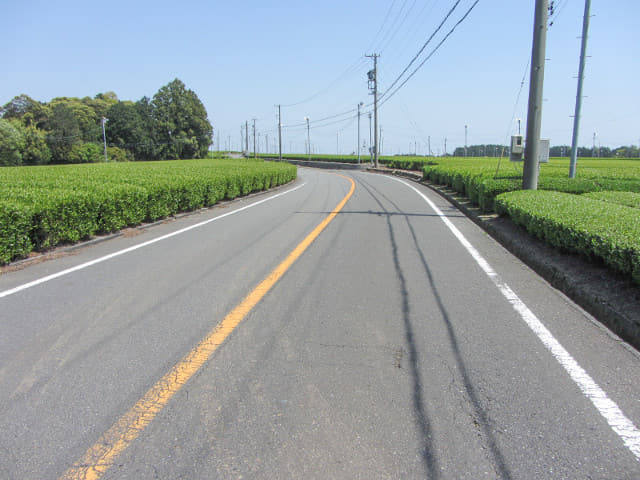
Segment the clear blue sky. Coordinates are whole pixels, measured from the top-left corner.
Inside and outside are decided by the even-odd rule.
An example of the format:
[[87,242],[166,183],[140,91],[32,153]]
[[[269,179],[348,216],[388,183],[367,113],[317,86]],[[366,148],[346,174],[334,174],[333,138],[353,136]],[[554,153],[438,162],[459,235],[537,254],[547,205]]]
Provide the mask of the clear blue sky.
[[[385,91],[440,23],[455,0],[420,0],[222,1],[113,0],[109,2],[2,0],[2,23],[0,105],[22,92],[41,102],[59,96],[95,96],[98,92],[114,91],[121,100],[135,100],[152,94],[175,78],[180,78],[203,102],[223,147],[239,148],[241,124],[255,117],[263,151],[267,135],[272,150],[277,133],[276,104],[295,104],[319,92],[312,100],[282,109],[285,151],[305,151],[306,127],[290,127],[311,118],[311,144],[322,153],[350,153],[356,150],[357,120],[320,127],[314,121],[353,109],[363,101],[362,141],[369,142],[367,73],[373,63],[363,54],[379,52],[380,92]],[[464,124],[468,125],[468,144],[503,143],[518,128],[512,117],[525,119],[528,93],[528,63],[531,53],[534,0],[481,0],[468,17],[404,87],[380,108],[384,153],[393,154],[417,149],[425,154],[429,136],[433,153],[442,153],[446,137],[448,152],[464,144]],[[613,147],[640,143],[640,35],[640,3],[636,0],[593,1],[586,73],[580,145],[591,146],[596,132],[596,144]],[[542,133],[554,145],[571,143],[584,0],[556,0],[556,18],[548,33]],[[423,53],[428,54],[471,6],[474,0],[461,0],[457,10]],[[516,104],[524,72],[527,81]]]

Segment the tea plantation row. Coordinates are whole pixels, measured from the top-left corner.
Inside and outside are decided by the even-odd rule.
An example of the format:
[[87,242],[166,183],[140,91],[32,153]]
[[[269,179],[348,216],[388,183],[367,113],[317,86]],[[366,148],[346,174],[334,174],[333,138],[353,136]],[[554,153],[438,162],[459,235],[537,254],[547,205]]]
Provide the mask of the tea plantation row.
[[[548,164],[541,164],[538,191],[522,191],[522,166],[504,160],[481,158],[464,159],[426,159],[423,166],[424,178],[441,185],[446,185],[464,195],[486,212],[493,211],[510,216],[515,223],[524,226],[529,232],[561,250],[575,252],[603,262],[620,273],[631,276],[635,282],[640,283],[640,160],[581,159],[578,164],[578,179],[568,179],[569,164],[567,159],[554,159]],[[394,168],[404,168],[401,163]]]
[[0,265],[26,256],[31,252],[79,241],[95,235],[117,231],[125,227],[156,220],[179,213],[213,205],[222,199],[230,199],[286,183],[296,178],[296,167],[286,164],[247,160],[218,160],[181,161],[4,168],[0,170],[0,184],[2,191],[0,202]]

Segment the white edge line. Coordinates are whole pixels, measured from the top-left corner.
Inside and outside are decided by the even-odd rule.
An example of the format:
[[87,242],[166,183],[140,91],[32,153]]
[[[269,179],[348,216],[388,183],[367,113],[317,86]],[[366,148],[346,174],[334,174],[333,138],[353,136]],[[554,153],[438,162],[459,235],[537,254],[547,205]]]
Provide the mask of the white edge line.
[[592,403],[636,458],[640,462],[640,431],[622,411],[615,402],[608,398],[606,393],[577,362],[511,288],[500,277],[490,265],[433,202],[415,187],[403,180],[393,177],[387,177],[406,185],[420,195],[436,213],[474,259],[485,273],[492,281],[525,322],[566,371],[583,393]]
[[306,185],[306,181],[300,185],[296,187],[261,200],[202,222],[192,225],[176,231],[153,239],[127,248],[81,264],[18,286],[11,289],[0,292],[0,298],[6,297],[19,292],[44,283],[103,262],[150,245],[184,233],[203,226],[226,217],[243,211],[292,192],[296,191]]

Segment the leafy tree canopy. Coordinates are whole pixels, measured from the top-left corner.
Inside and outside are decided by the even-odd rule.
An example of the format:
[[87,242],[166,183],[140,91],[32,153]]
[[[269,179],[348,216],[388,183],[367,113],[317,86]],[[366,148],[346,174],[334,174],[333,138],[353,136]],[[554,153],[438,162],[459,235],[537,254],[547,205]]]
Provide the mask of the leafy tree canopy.
[[0,116],[5,119],[20,119],[25,126],[32,125],[38,128],[44,129],[50,112],[47,106],[33,99],[27,95],[22,94],[15,97],[0,109]]
[[96,94],[93,98],[57,97],[46,103],[37,101],[25,94],[18,95],[0,109],[0,117],[3,121],[2,132],[2,165],[32,164],[104,161],[104,154],[98,155],[98,147],[104,149],[103,140],[102,119],[106,117],[105,130],[107,146],[113,148],[119,160],[145,160],[205,157],[214,133],[203,104],[192,90],[186,88],[182,81],[176,79],[160,89],[152,98],[144,97],[137,102],[120,101],[115,93],[110,91]]
[[207,113],[202,103],[194,92],[186,87],[182,81],[177,78],[162,88],[155,94],[151,103],[153,107],[153,117],[155,122],[158,141],[163,145],[164,158],[192,158],[205,156],[213,134],[213,129],[207,117]]
[[18,127],[8,120],[0,119],[0,165],[5,166],[16,166],[22,164],[22,151],[25,145],[25,141],[24,136]]
[[150,113],[146,111],[146,106],[128,101],[119,102],[111,106],[107,113],[108,122],[106,125],[106,130],[110,145],[125,149],[132,153],[135,160],[148,160],[156,158],[159,151],[155,143],[151,121]]

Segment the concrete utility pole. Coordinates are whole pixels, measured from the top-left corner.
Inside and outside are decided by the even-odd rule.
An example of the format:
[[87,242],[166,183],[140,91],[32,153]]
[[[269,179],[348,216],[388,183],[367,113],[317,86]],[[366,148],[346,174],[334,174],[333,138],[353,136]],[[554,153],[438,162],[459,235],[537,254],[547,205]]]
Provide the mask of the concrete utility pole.
[[375,168],[378,168],[378,159],[379,155],[378,148],[378,121],[377,104],[378,106],[377,97],[377,60],[380,55],[374,53],[373,55],[364,55],[369,58],[373,58],[374,64],[374,68],[368,72],[369,85],[369,89],[373,91],[374,99],[374,136],[373,155]]
[[358,164],[360,164],[360,111],[361,107],[365,104],[363,102],[359,102],[358,105],[358,127],[357,138],[358,136],[357,142],[357,146]]
[[249,151],[249,140],[248,125],[248,121],[246,121],[245,124],[245,151],[248,155]]
[[102,120],[103,139],[104,147],[105,162],[107,162],[108,161],[107,154],[106,135],[105,130],[105,124],[108,120],[108,119],[103,117]]
[[252,119],[253,123],[253,147],[254,159],[257,158],[256,145],[256,118]]
[[467,153],[468,137],[468,125],[465,124],[465,139],[464,152],[464,156],[467,157]]
[[444,143],[444,155],[446,158],[447,154],[447,139],[445,136]]
[[373,163],[373,158],[372,139],[372,126],[371,122],[372,116],[371,112],[368,113],[369,123],[369,134],[370,132],[369,139],[369,146],[370,158],[370,162]]
[[580,118],[582,102],[582,94],[586,54],[587,41],[589,25],[590,11],[590,0],[585,0],[585,7],[583,21],[582,37],[577,90],[573,132],[572,141],[570,165],[569,178],[575,178],[576,174],[578,147],[578,142]]
[[282,126],[281,115],[281,105],[278,105],[278,125],[279,145],[279,160],[282,161],[282,137],[281,130]]
[[306,121],[307,125],[308,137],[307,141],[308,151],[308,160],[311,161],[311,153],[310,134],[310,130],[309,121],[310,121],[309,117],[304,117],[304,118]]
[[544,73],[545,62],[547,29],[548,23],[548,0],[536,0],[533,34],[533,43],[531,63],[530,85],[527,122],[527,131],[524,156],[523,189],[528,190],[537,190],[539,167],[539,149],[542,113]]

